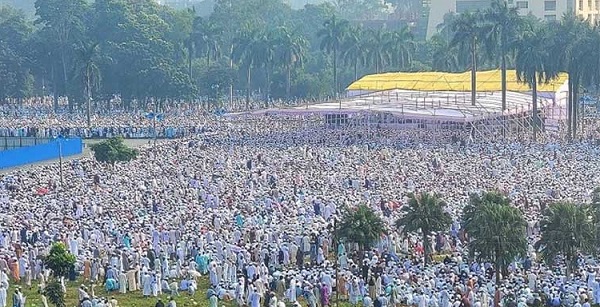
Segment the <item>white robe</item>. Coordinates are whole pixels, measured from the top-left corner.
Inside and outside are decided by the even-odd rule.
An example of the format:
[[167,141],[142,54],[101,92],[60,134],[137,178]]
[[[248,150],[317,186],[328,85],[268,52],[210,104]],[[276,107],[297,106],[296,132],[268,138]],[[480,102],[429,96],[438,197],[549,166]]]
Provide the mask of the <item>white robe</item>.
[[127,277],[125,273],[120,273],[118,277],[119,285],[119,292],[123,294],[125,294],[127,291]]
[[2,287],[4,288],[0,288],[0,307],[6,307],[7,305],[7,293],[6,288]]

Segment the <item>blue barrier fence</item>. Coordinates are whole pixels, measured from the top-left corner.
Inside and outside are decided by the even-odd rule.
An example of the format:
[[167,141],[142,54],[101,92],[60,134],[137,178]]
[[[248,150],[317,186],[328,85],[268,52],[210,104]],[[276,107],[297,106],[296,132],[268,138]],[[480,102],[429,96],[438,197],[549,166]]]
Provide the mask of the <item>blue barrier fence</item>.
[[81,138],[73,138],[71,139],[55,139],[48,143],[32,146],[0,151],[0,169],[19,166],[28,164],[47,160],[58,159],[61,154],[65,157],[73,155],[81,154],[83,150],[83,143]]

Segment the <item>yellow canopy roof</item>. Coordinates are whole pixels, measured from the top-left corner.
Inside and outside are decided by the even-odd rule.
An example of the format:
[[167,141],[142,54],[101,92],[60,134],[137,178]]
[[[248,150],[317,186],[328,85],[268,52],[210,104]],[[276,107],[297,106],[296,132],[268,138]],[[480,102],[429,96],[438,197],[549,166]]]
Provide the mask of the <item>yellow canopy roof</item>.
[[[465,92],[471,90],[471,73],[469,71],[462,73],[430,72],[398,72],[367,75],[351,84],[346,90],[380,91],[396,89],[422,91],[452,91]],[[501,91],[501,70],[492,70],[490,71],[477,71],[477,91],[488,92]],[[531,91],[529,85],[517,81],[517,75],[515,70],[507,70],[507,91],[518,92],[527,92]],[[560,73],[557,79],[552,81],[548,84],[538,84],[538,92],[556,92],[568,79],[568,73]]]

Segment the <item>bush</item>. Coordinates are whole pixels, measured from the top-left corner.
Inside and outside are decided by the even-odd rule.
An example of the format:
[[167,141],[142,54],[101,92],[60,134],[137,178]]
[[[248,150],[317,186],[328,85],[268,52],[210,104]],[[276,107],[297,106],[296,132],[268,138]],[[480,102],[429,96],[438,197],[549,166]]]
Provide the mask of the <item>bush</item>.
[[50,303],[57,307],[66,307],[65,298],[65,293],[64,293],[60,282],[56,280],[52,280],[47,284],[43,290],[43,293],[47,298]]
[[135,159],[139,152],[135,149],[130,148],[125,145],[122,138],[118,137],[114,137],[91,146],[91,150],[92,150],[97,161],[102,162],[106,162],[114,164],[116,162],[126,162]]
[[45,266],[52,270],[53,276],[57,278],[63,277],[67,277],[69,273],[71,268],[76,263],[76,257],[68,252],[65,246],[62,242],[58,242],[53,244],[49,253],[44,259]]

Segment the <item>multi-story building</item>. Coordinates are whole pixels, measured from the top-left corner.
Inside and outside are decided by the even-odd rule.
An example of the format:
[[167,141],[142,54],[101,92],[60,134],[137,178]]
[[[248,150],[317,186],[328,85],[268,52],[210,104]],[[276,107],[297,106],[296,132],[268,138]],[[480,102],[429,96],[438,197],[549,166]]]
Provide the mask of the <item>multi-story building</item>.
[[[548,20],[554,20],[559,19],[565,14],[574,14],[592,23],[600,20],[600,0],[506,0],[510,5],[518,8],[521,15],[531,14],[541,19]],[[453,12],[460,13],[471,10],[484,9],[490,6],[492,0],[430,0],[430,9],[428,22],[427,35],[428,38],[437,32],[437,26],[443,22],[445,14]]]

